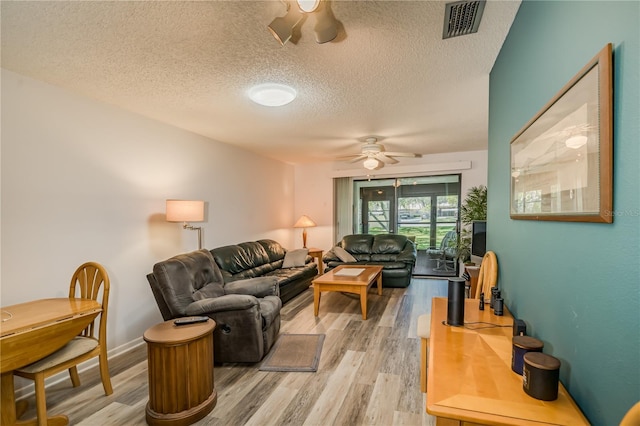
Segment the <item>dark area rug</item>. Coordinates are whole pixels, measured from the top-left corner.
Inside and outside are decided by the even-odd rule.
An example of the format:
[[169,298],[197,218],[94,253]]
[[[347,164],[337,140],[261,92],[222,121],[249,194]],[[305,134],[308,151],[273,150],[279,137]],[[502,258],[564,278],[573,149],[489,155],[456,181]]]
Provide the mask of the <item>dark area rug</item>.
[[302,372],[313,372],[317,371],[323,344],[325,338],[325,334],[281,334],[274,346],[262,363],[259,370],[264,371]]

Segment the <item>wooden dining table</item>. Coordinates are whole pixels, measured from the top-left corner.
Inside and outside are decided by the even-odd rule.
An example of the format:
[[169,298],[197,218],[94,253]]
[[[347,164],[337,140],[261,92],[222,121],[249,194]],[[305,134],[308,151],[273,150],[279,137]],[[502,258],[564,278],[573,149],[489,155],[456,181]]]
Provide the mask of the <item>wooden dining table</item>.
[[[58,350],[80,333],[102,310],[101,305],[96,300],[72,298],[52,298],[38,300],[2,307],[0,318],[0,368],[1,378],[0,425],[38,425],[37,419],[23,421],[18,419],[24,410],[16,407],[14,388],[13,371],[43,358]],[[42,424],[46,419],[48,425],[68,425],[68,416],[59,415],[40,420]]]

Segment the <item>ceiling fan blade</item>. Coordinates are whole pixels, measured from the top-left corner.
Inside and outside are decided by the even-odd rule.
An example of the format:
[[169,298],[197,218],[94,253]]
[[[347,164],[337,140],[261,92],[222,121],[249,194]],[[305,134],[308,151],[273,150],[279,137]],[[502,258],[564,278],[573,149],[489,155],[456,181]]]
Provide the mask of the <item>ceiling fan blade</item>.
[[367,158],[367,155],[360,154],[351,160],[347,162],[352,163],[354,163],[366,158]]
[[398,160],[395,159],[388,156],[381,152],[382,153],[377,153],[375,156],[375,158],[385,163],[390,164],[394,164],[398,163]]
[[356,162],[363,159],[367,157],[366,155],[362,154],[353,154],[355,155],[351,155],[336,157],[335,160],[338,161],[346,161],[352,163]]
[[384,154],[387,156],[400,157],[416,157],[419,155],[418,154],[403,152],[386,152],[385,150]]
[[329,2],[325,0],[321,2],[320,6],[315,13],[316,17],[316,24],[314,28],[317,43],[322,44],[331,41],[336,38],[338,31],[337,22],[330,9]]

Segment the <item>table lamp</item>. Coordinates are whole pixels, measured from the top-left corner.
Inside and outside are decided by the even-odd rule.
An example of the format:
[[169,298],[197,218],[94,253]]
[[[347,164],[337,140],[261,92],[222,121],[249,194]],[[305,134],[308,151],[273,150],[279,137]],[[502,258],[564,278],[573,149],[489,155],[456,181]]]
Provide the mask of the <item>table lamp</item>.
[[183,222],[183,229],[196,230],[198,231],[198,248],[202,249],[202,227],[194,227],[187,222],[200,222],[204,221],[204,201],[194,200],[170,200],[172,199],[166,201],[166,220],[170,222]]
[[303,228],[302,239],[303,237],[303,248],[306,248],[307,230],[305,229],[309,227],[313,227],[317,226],[315,222],[307,216],[303,214],[294,225],[294,228]]

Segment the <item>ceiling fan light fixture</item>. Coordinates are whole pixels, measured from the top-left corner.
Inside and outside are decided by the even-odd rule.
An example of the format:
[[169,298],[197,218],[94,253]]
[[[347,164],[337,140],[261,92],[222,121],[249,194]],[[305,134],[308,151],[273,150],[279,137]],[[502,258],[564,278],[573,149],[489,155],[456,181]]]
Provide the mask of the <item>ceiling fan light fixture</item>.
[[286,85],[274,83],[266,83],[254,86],[250,89],[248,95],[252,101],[263,106],[276,107],[285,105],[291,102],[296,98],[297,94],[295,89]]
[[277,17],[269,24],[268,28],[271,33],[276,40],[283,46],[292,36],[293,32],[293,26],[286,22],[286,19],[283,17]]
[[295,8],[289,8],[289,10],[285,16],[276,18],[268,25],[268,29],[274,37],[282,46],[292,38],[294,27],[301,21],[303,17],[301,13],[295,10]]
[[298,7],[299,7],[301,11],[308,13],[315,11],[318,7],[320,3],[320,0],[297,0]]
[[374,158],[370,158],[372,157],[368,158],[363,162],[363,166],[367,169],[369,170],[373,170],[376,169],[379,165],[379,161]]
[[337,25],[334,18],[333,20],[327,7],[322,8],[324,9],[318,11],[317,14],[318,17],[314,29],[316,41],[319,45],[333,40],[337,37],[338,31]]

